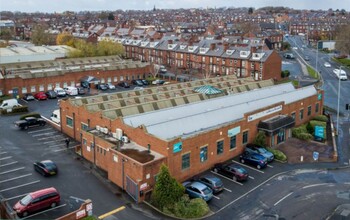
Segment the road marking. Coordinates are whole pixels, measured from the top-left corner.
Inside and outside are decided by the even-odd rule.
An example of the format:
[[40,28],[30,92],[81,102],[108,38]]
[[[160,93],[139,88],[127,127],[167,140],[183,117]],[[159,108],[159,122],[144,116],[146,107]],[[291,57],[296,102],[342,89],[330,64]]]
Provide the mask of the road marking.
[[0,158],[0,162],[2,160],[4,160],[12,158],[12,156],[7,156],[9,157]]
[[118,208],[102,215],[98,216],[98,219],[102,219],[106,218],[106,217],[114,214],[125,209],[125,206],[122,206]]
[[229,192],[232,192],[232,190],[225,188],[223,189],[227,191]]
[[6,171],[0,173],[0,175],[8,173],[17,171],[25,168],[26,167],[21,167],[19,168],[18,168]]
[[273,205],[275,206],[291,195],[293,192],[290,193],[282,198]]
[[52,130],[54,128],[45,128],[47,129],[42,129],[28,132],[26,133],[30,134],[38,132],[40,132],[48,130]]
[[61,147],[66,146],[62,143],[60,144],[50,145],[49,148],[57,147],[58,146],[63,146]]
[[62,137],[62,135],[55,135],[53,136],[42,138],[37,139],[37,140],[41,140],[52,139],[56,137]]
[[5,164],[0,165],[0,167],[2,167],[14,164],[18,163],[18,161],[13,161],[15,162],[12,162]]
[[71,198],[78,201],[85,202],[86,200],[76,197],[72,196],[69,197]]
[[16,186],[1,190],[0,191],[1,192],[2,192],[18,188],[29,185],[34,184],[40,182],[40,180],[35,181],[31,182]]
[[8,198],[5,198],[4,201],[7,201],[21,197],[23,197],[29,194],[30,193],[25,193],[27,194],[23,194]]
[[80,145],[75,145],[77,146],[73,146],[68,148],[58,149],[60,150],[54,150],[54,152],[58,152],[67,150],[68,149],[72,149],[77,147],[78,146]]
[[26,216],[28,217],[20,218],[22,219],[26,219],[30,217],[36,216],[40,214],[45,213],[49,211],[54,210],[65,206],[68,204],[62,204],[62,205],[54,207],[54,208],[47,209],[41,212],[36,213],[32,215]]
[[251,176],[247,176],[251,179],[253,179],[255,178]]
[[264,171],[262,171],[253,167],[251,167],[242,163],[232,160],[232,162],[236,163],[248,168],[256,171],[262,173],[264,173]]
[[32,135],[32,137],[35,137],[42,136],[54,133],[57,133],[59,131],[51,131],[53,132],[48,132],[40,134]]
[[235,181],[234,180],[222,175],[218,173],[216,173],[212,171],[211,170],[212,173],[219,176],[229,180],[232,182],[233,182],[239,185],[243,186],[243,184],[239,182]]
[[0,152],[0,155],[8,153],[6,152]]
[[56,140],[44,142],[42,143],[47,144],[54,142],[58,142],[66,140],[64,139],[58,139],[60,140]]
[[325,183],[321,183],[319,184],[314,184],[302,187],[302,189],[305,189],[313,187],[322,186],[328,185],[332,185],[334,184]]
[[214,195],[213,196],[214,198],[220,200],[220,198]]
[[27,174],[16,177],[1,181],[0,182],[1,183],[2,183],[14,180],[18,179],[32,175],[30,172],[29,174]]
[[268,164],[267,165],[268,167],[273,168],[273,166]]

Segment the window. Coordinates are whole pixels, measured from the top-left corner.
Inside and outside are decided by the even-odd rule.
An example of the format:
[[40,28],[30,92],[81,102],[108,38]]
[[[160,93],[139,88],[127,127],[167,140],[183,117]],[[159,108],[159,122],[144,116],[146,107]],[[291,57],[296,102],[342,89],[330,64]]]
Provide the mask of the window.
[[108,83],[112,82],[112,81],[111,77],[108,77],[107,80]]
[[53,89],[53,85],[51,83],[49,84],[48,84],[47,88],[48,90],[52,90]]
[[68,85],[67,81],[66,83],[65,81],[63,84],[63,87],[67,87]]
[[182,170],[187,169],[190,167],[190,153],[189,153],[182,155]]
[[224,141],[222,140],[223,141],[218,141],[217,144],[217,155],[219,155],[223,153],[224,149]]
[[291,115],[291,116],[295,121],[295,117],[296,113],[294,111]]
[[31,92],[36,92],[36,87],[35,86],[31,86]]
[[81,129],[85,131],[88,129],[88,125],[84,123],[81,123]]
[[310,116],[311,114],[312,109],[311,106],[312,105],[308,106],[308,110],[307,115]]
[[87,145],[87,140],[85,139],[83,139],[83,145]]
[[207,161],[208,157],[208,148],[206,145],[205,147],[201,147],[200,150],[200,162],[203,162]]
[[27,88],[26,87],[22,87],[22,94],[28,93],[27,92]]
[[101,78],[101,83],[105,83],[105,79],[103,78]]
[[319,111],[319,103],[316,103],[315,108],[315,112],[318,113]]
[[242,143],[245,144],[248,142],[248,131],[244,131],[246,132],[243,132],[243,138]]
[[303,120],[303,110],[302,108],[299,112],[300,121],[301,120]]
[[116,75],[114,78],[114,82],[117,82],[118,81],[118,77]]
[[61,87],[60,86],[60,83],[56,83],[55,86],[57,88]]
[[235,147],[236,149],[236,135],[232,136],[230,138],[230,150],[234,149]]
[[68,127],[73,127],[73,119],[70,117],[66,116],[66,123]]

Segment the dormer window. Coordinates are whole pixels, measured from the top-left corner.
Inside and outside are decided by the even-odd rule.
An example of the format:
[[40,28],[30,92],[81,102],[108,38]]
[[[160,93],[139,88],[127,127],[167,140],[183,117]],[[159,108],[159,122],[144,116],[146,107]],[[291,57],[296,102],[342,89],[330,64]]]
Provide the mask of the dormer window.
[[226,54],[228,55],[232,55],[233,54],[235,50],[226,50]]
[[244,58],[248,58],[250,54],[250,51],[240,51],[240,57]]
[[206,54],[209,50],[209,48],[200,48],[199,53],[202,54]]
[[188,46],[186,45],[180,45],[180,49],[182,49],[182,50],[186,48]]

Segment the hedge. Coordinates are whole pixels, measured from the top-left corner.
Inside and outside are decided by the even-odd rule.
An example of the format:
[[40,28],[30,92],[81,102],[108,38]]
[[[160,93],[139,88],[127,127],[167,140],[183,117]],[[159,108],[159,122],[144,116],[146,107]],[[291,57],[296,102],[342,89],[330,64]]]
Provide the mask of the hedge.
[[298,127],[292,129],[292,137],[293,137],[303,140],[308,140],[306,141],[313,139],[313,135],[309,134],[306,128],[306,125],[302,125]]
[[27,117],[32,117],[41,118],[41,115],[39,113],[33,112],[31,113],[29,113],[21,116],[20,119],[21,120],[25,119]]
[[13,110],[8,112],[8,109],[2,109],[1,112],[2,115],[6,115],[18,113],[28,112],[28,106],[16,106],[18,107],[14,107],[11,109]]
[[282,151],[270,148],[270,147],[265,148],[272,153],[274,155],[275,159],[279,160],[280,161],[285,162],[287,161],[287,157]]
[[328,117],[324,115],[320,115],[316,116],[312,119],[318,121],[328,122]]
[[0,97],[0,103],[4,102],[2,101],[5,100],[11,99],[14,97],[7,95],[3,95],[1,96]]
[[190,199],[188,195],[184,194],[180,199],[179,201],[175,203],[172,207],[170,206],[164,208],[164,212],[170,215],[173,215],[180,218],[199,218],[204,216],[209,212],[209,208],[207,203],[202,199],[200,198]]

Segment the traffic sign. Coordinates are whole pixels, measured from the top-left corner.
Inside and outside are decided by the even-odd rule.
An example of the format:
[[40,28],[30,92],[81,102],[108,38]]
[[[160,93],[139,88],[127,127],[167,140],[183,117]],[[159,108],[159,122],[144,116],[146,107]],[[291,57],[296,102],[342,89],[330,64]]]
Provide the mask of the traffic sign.
[[315,161],[318,160],[319,156],[319,153],[315,151],[313,153],[313,158]]

